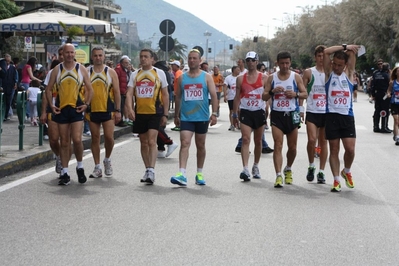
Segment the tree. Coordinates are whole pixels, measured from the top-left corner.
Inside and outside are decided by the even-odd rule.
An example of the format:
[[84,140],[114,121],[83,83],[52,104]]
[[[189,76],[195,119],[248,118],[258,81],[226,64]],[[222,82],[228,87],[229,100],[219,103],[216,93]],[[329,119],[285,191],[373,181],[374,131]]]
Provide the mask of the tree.
[[[12,17],[20,13],[20,9],[16,6],[14,2],[7,0],[0,0],[0,20]],[[14,46],[9,45],[6,39],[12,36],[13,36],[13,32],[9,33],[5,32],[7,33],[0,33],[0,51],[4,50],[8,51]]]
[[20,13],[20,9],[15,5],[15,3],[9,0],[0,0],[0,20],[1,20],[12,17]]
[[64,30],[66,33],[68,37],[66,43],[72,43],[72,40],[76,37],[80,35],[84,35],[84,31],[83,29],[79,27],[74,25],[75,26],[65,26],[67,25],[60,21],[58,21],[60,25]]
[[[187,45],[181,44],[175,37],[174,42],[174,46],[172,50],[168,52],[168,57],[171,59],[178,60],[182,60],[186,59],[186,57],[185,53],[187,50]],[[155,51],[160,59],[166,58],[166,52],[162,50],[158,47]]]

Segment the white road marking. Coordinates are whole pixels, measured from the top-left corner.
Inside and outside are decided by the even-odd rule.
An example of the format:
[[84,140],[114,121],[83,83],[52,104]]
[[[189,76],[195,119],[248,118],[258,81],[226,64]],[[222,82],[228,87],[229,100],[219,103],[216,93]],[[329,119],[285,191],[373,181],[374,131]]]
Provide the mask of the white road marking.
[[[52,168],[49,168],[34,174],[17,180],[9,183],[2,186],[0,186],[0,193],[30,181],[36,179],[40,177],[48,174],[54,171],[54,167],[50,167]],[[130,139],[116,144],[115,143],[114,148],[116,148],[122,146],[134,140]],[[89,158],[92,158],[92,154],[90,153],[83,157],[83,161]],[[70,160],[69,164],[72,164],[76,163],[76,159],[71,159],[73,160]],[[100,154],[105,152],[105,148],[104,148],[100,150]]]

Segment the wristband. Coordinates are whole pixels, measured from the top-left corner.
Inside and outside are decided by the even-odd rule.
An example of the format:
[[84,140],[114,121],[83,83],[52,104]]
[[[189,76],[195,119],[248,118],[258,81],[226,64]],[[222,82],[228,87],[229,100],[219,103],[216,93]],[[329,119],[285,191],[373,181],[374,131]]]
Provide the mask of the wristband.
[[168,119],[168,115],[162,115],[165,117]]
[[304,113],[304,106],[299,106],[299,109],[300,113]]
[[274,94],[271,89],[269,92],[270,97],[271,96],[275,95]]
[[213,115],[217,117],[218,112],[217,114],[217,112],[212,112],[212,116]]
[[238,117],[237,113],[233,113],[232,116],[234,118],[238,118]]

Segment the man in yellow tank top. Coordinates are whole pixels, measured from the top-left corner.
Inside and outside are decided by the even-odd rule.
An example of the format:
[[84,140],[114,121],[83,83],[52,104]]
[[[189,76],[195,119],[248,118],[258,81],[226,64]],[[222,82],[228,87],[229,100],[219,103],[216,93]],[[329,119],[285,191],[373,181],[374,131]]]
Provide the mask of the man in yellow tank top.
[[116,72],[111,68],[104,65],[105,54],[102,47],[94,47],[91,53],[91,57],[93,64],[88,69],[93,89],[93,96],[90,110],[84,115],[89,122],[91,137],[91,149],[95,165],[94,172],[88,177],[93,178],[97,178],[102,177],[102,171],[100,163],[100,129],[102,124],[104,136],[105,157],[103,161],[105,175],[109,176],[113,174],[110,158],[114,144],[114,128],[115,124],[119,123],[121,119],[120,101],[121,101],[118,78]]
[[[166,126],[169,110],[169,100],[168,85],[164,71],[152,66],[154,54],[152,50],[143,48],[140,52],[140,60],[141,68],[132,73],[129,81],[126,95],[125,112],[126,117],[134,121],[133,132],[139,134],[141,149],[141,155],[146,168],[145,174],[140,181],[152,185],[155,180],[155,171],[154,169],[158,152],[157,147],[157,137],[160,126]],[[133,95],[135,100],[134,111],[132,101]]]
[[[60,178],[59,185],[68,185],[70,181],[68,166],[69,162],[69,146],[72,138],[75,155],[77,162],[77,166],[76,170],[79,183],[85,183],[87,179],[84,173],[82,158],[83,158],[83,145],[82,141],[83,121],[83,114],[90,105],[93,92],[90,79],[87,70],[80,64],[75,62],[75,47],[71,44],[67,43],[64,47],[63,52],[64,62],[53,69],[46,91],[46,96],[52,112],[54,114],[53,119],[58,125],[58,129],[60,136],[60,155],[62,167]],[[55,83],[57,86],[57,97],[54,104],[52,98],[53,94],[52,89]],[[85,85],[85,91],[82,90],[83,82]]]

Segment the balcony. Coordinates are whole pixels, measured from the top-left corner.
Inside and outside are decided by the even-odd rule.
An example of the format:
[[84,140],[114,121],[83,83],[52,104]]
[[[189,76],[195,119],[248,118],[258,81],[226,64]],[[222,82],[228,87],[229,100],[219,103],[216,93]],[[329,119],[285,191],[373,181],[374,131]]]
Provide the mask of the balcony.
[[106,11],[112,14],[120,14],[122,13],[122,9],[120,5],[116,4],[112,1],[108,0],[93,0],[94,8],[95,10],[99,10]]

